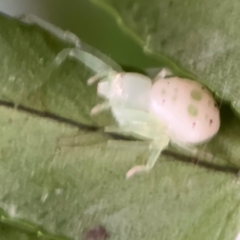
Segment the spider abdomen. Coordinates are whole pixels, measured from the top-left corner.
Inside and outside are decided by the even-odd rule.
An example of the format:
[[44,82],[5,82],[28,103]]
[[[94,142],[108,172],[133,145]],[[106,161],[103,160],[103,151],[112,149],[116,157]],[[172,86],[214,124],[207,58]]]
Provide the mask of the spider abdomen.
[[172,139],[182,142],[191,144],[195,144],[203,142],[211,138],[218,132],[220,125],[220,119],[219,110],[215,101],[211,93],[202,85],[194,81],[175,77],[158,80],[154,83],[150,94],[149,111],[155,115],[167,125],[168,133]]

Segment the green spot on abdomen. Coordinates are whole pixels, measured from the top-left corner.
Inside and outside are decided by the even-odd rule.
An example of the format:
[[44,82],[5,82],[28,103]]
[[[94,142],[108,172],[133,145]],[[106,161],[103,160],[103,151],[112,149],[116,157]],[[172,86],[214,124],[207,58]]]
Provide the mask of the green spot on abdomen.
[[198,109],[194,106],[191,104],[190,104],[187,109],[188,113],[192,116],[197,116],[198,114]]
[[162,88],[161,93],[163,96],[166,92],[166,90],[164,89],[163,90]]
[[200,101],[202,98],[202,94],[198,89],[194,89],[191,91],[191,95],[192,99],[197,100],[195,101]]

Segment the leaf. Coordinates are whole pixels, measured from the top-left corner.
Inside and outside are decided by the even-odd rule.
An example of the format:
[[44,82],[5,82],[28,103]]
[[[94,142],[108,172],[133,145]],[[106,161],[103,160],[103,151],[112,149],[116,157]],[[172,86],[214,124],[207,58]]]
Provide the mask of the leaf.
[[13,232],[13,228],[2,224],[0,226],[0,231],[1,239],[4,240],[13,240],[17,239],[22,240],[36,240],[38,239],[35,235],[30,233],[26,233],[25,231],[21,231],[14,229],[14,231]]
[[[69,44],[62,41],[51,35],[37,26],[30,26],[22,23],[15,19],[7,18],[0,15],[0,43],[1,47],[0,58],[0,64],[2,67],[0,74],[0,83],[4,86],[0,90],[0,97],[3,102],[10,102],[16,105],[21,105],[27,108],[38,110],[46,114],[50,113],[74,121],[90,126],[96,126],[96,123],[88,116],[91,109],[95,104],[97,100],[96,95],[96,87],[87,87],[87,79],[93,75],[93,72],[84,65],[74,60],[68,59],[62,63],[61,67],[55,66],[53,62],[57,54],[63,49],[69,47]],[[102,58],[110,64],[112,64],[114,68],[121,69],[117,64],[105,57],[96,50],[82,43],[83,48]],[[11,31],[8,29],[14,29]]]
[[[159,239],[159,235],[164,239],[191,239],[198,233],[194,239],[233,239],[239,229],[239,185],[237,180],[230,174],[216,172],[172,161],[172,158],[161,157],[161,161],[151,173],[128,181],[124,178],[126,170],[132,166],[137,156],[141,156],[146,148],[136,145],[132,147],[130,143],[123,145],[117,143],[108,147],[106,143],[107,137],[101,137],[101,133],[93,133],[89,135],[71,126],[48,119],[41,118],[1,106],[1,143],[0,206],[4,211],[1,216],[1,221],[44,236],[53,237],[57,239],[65,239],[64,236],[74,239],[81,238],[83,232],[96,226],[103,225],[114,239]],[[66,140],[75,134],[79,135],[80,146],[75,146]],[[99,137],[99,142],[92,143]],[[30,222],[26,225],[24,219]]]
[[238,167],[240,151],[238,137],[240,132],[239,121],[226,106],[221,113],[229,118],[224,118],[219,135],[206,147],[216,155],[216,161],[203,167],[194,165],[189,162],[185,163],[175,160],[181,160],[179,155],[173,157],[165,153],[151,173],[135,177],[129,181],[124,180],[126,171],[134,165],[145,162],[148,144],[135,141],[118,140],[98,130],[80,126],[95,126],[94,120],[89,117],[89,110],[96,102],[96,90],[85,85],[92,72],[78,61],[68,60],[52,71],[52,62],[58,51],[66,46],[40,28],[21,25],[18,21],[1,16],[0,21],[1,60],[0,82],[2,87],[0,93],[0,170],[0,222],[22,229],[43,239],[83,239],[86,233],[102,225],[113,239],[171,239],[184,240],[189,239],[224,240],[234,239],[239,232],[239,182],[235,175],[237,168],[228,168],[228,161]]
[[146,0],[137,1],[129,0],[117,1],[119,0],[90,0],[95,4],[110,13],[115,19],[121,28],[140,45],[146,53],[159,60],[161,64],[168,67],[179,76],[198,80],[210,88],[216,95],[220,101],[229,102],[238,115],[240,114],[240,103],[238,95],[240,91],[239,68],[239,42],[240,36],[239,32],[238,17],[240,13],[240,3],[234,0],[219,3],[217,0],[192,1],[188,0],[181,1],[163,0],[155,0],[150,3]]

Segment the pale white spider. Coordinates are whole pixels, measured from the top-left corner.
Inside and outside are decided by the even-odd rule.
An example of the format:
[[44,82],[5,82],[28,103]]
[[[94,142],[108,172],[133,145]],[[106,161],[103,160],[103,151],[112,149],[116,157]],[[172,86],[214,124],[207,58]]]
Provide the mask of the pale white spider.
[[[110,108],[114,117],[118,123],[118,127],[106,127],[106,131],[129,134],[141,139],[150,140],[150,155],[146,165],[136,166],[131,169],[127,172],[127,178],[138,172],[147,171],[153,167],[159,156],[162,150],[168,146],[170,141],[174,144],[189,151],[194,155],[201,154],[195,146],[209,140],[218,132],[220,125],[220,119],[219,110],[213,97],[209,91],[202,85],[194,81],[177,77],[165,78],[166,74],[165,68],[157,76],[153,84],[149,78],[143,75],[136,73],[121,73],[114,75],[109,75],[104,79],[99,82],[97,91],[98,95],[106,99],[103,103],[95,106],[92,110],[92,114],[98,113],[108,108]],[[209,158],[209,153],[204,156]]]
[[[75,43],[75,48],[62,50],[57,56],[55,60],[58,65],[69,56],[77,59],[93,70],[98,73],[87,81],[90,85],[99,80],[97,94],[106,100],[102,103],[97,105],[92,109],[91,114],[96,114],[108,109],[110,109],[117,123],[118,127],[106,127],[105,131],[121,134],[128,134],[144,140],[150,141],[149,149],[150,154],[146,165],[135,166],[127,172],[126,177],[128,178],[138,172],[145,172],[152,169],[162,151],[168,146],[170,142],[189,151],[194,155],[200,154],[195,146],[209,140],[218,132],[220,125],[220,116],[218,107],[211,93],[201,84],[191,80],[174,77],[166,78],[168,73],[164,68],[156,77],[153,84],[150,78],[144,75],[136,73],[127,73],[114,71],[110,66],[91,54],[81,50],[81,44],[77,37],[71,33],[63,31],[44,21],[36,18],[31,15],[26,18],[28,22],[33,22],[41,26],[63,39],[70,39],[70,42]],[[204,157],[210,157],[206,153]]]

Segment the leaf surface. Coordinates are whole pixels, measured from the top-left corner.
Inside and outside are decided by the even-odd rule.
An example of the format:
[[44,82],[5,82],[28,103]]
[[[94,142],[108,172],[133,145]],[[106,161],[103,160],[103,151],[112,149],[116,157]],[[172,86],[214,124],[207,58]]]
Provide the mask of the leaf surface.
[[[112,239],[169,239],[184,240],[189,239],[224,240],[234,239],[239,231],[239,203],[240,197],[238,179],[235,174],[239,165],[240,148],[238,138],[240,132],[239,121],[227,107],[223,107],[223,121],[220,132],[212,142],[207,145],[207,151],[214,152],[216,161],[208,163],[213,167],[204,167],[180,161],[179,155],[173,157],[166,153],[160,157],[158,164],[149,174],[137,176],[129,181],[124,180],[126,171],[136,164],[146,162],[148,144],[136,141],[117,140],[99,130],[84,128],[84,126],[96,126],[95,119],[89,118],[89,111],[96,102],[96,89],[86,86],[86,81],[93,73],[83,64],[72,60],[68,60],[53,70],[49,67],[57,53],[66,46],[39,28],[23,26],[18,21],[1,16],[0,21],[0,57],[0,82],[2,87],[0,93],[0,172],[0,222],[22,229],[45,239],[82,239],[86,232],[100,225],[104,227]],[[29,237],[24,235],[23,240]],[[96,53],[97,57],[102,57]]]
[[186,0],[182,1],[162,0],[154,0],[150,2],[146,0],[135,1],[131,0],[90,0],[95,4],[105,10],[113,16],[123,31],[124,31],[138,43],[146,53],[159,60],[159,63],[170,68],[176,75],[197,80],[203,83],[216,93],[219,101],[230,102],[233,109],[239,116],[240,110],[240,103],[239,98],[240,86],[239,73],[240,75],[239,62],[240,49],[239,41],[240,37],[239,28],[238,17],[240,13],[240,5],[239,1],[233,0],[225,2],[220,2],[217,0],[203,0],[196,1]]

